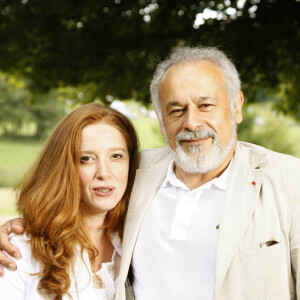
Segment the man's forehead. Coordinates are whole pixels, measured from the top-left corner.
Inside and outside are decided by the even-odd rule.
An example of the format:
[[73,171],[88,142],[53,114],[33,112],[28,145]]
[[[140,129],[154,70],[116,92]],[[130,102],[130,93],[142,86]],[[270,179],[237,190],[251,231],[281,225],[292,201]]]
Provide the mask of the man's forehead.
[[170,66],[162,77],[159,83],[159,89],[166,83],[173,83],[192,80],[195,76],[201,78],[203,81],[205,77],[207,80],[212,79],[219,81],[224,82],[224,78],[223,73],[219,66],[214,63],[210,61],[187,61],[177,64]]
[[169,98],[170,94],[177,93],[177,92],[181,93],[190,89],[194,90],[198,90],[204,94],[195,95],[198,97],[212,97],[211,91],[217,88],[225,88],[224,83],[225,83],[222,71],[217,65],[209,61],[199,61],[197,62],[187,62],[180,64],[171,66],[166,72],[162,78],[159,84],[159,93],[161,97],[166,92]]

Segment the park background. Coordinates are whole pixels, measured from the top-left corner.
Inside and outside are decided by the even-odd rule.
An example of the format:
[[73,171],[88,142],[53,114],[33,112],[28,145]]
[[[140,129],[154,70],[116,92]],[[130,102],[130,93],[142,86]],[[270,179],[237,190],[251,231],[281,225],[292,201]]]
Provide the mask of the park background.
[[238,127],[239,139],[258,144],[277,151],[300,157],[300,6],[300,0],[240,0],[236,1],[152,0],[1,0],[0,7],[0,222],[16,215],[12,187],[36,157],[44,141],[57,122],[67,113],[81,104],[96,101],[120,110],[131,119],[139,134],[141,149],[164,146],[164,140],[160,133],[157,119],[150,103],[149,84],[157,63],[166,57],[171,49],[181,46],[217,46],[230,55],[240,72],[245,99],[243,123]]

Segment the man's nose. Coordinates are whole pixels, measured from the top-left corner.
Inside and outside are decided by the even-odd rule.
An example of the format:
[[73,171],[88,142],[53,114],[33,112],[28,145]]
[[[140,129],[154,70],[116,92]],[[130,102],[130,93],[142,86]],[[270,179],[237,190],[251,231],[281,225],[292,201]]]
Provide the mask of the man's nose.
[[190,131],[195,131],[200,128],[203,127],[205,122],[201,113],[198,109],[194,108],[190,108],[186,114],[183,126],[184,124],[184,129]]
[[104,180],[111,177],[111,167],[110,162],[104,159],[102,160],[98,160],[97,164],[96,165],[96,177],[99,179]]

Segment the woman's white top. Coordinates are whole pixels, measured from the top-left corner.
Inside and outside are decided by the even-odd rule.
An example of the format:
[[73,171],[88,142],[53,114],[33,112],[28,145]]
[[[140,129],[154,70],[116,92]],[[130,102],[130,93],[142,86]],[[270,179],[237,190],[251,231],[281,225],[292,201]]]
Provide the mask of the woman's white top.
[[[80,248],[77,247],[74,259],[74,267],[75,279],[71,271],[69,274],[71,281],[69,292],[74,300],[83,299],[111,300],[114,299],[116,283],[115,274],[115,267],[120,256],[120,252],[121,246],[119,237],[115,235],[110,239],[114,247],[114,251],[111,262],[103,263],[100,269],[95,273],[102,279],[102,288],[97,287],[97,282],[93,283],[93,275],[88,255],[86,251],[83,252],[83,260],[80,255]],[[32,257],[30,243],[30,239],[25,235],[16,235],[12,234],[10,237],[11,242],[21,251],[22,259],[16,260],[17,266],[17,271],[11,271],[5,268],[5,275],[0,278],[0,300],[25,300],[52,299],[45,295],[41,295],[37,290],[38,283],[40,278],[29,274],[39,273],[40,269],[39,262]],[[69,299],[68,295],[63,295],[63,300]]]

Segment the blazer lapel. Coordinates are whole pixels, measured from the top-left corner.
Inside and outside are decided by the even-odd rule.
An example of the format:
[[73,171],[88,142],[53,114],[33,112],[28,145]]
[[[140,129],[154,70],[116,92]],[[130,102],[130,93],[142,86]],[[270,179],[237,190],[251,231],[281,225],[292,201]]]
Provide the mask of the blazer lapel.
[[250,156],[249,150],[242,149],[239,144],[236,149],[227,190],[220,224],[219,235],[217,245],[216,267],[215,296],[218,293],[233,258],[236,253],[240,242],[252,217],[255,207],[256,202],[259,198],[263,172],[257,167],[264,161],[264,157],[259,156],[255,158]]

